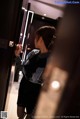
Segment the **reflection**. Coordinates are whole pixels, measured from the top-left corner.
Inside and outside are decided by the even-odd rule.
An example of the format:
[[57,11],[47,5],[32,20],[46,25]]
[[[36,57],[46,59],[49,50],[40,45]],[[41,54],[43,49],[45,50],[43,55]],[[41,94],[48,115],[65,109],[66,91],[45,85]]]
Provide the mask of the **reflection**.
[[55,90],[59,90],[60,89],[60,85],[59,81],[54,81],[51,83],[51,87]]
[[[34,43],[35,45],[34,41],[35,35],[35,31],[40,27],[48,25],[49,26],[53,26],[57,27],[57,20],[53,18],[48,18],[46,12],[45,12],[44,16],[43,14],[41,15],[37,14],[36,15],[33,11],[31,12],[35,14],[34,15],[33,15],[31,20],[31,15],[30,17],[29,15],[31,14],[27,14],[27,12],[27,10],[26,9],[22,7],[25,12],[26,10],[25,17],[25,20],[22,22],[21,29],[24,24],[23,22],[27,19],[27,23],[24,37],[24,41],[23,43],[22,41],[23,33],[22,31],[20,34],[20,43],[22,42],[23,54],[25,53],[26,54],[31,51],[33,48],[34,50]],[[17,104],[18,92],[21,78],[22,74],[21,69],[17,69],[15,64],[15,68],[16,68],[14,72],[14,76],[17,76],[15,80],[15,77],[13,81],[12,80],[12,85],[11,89],[9,93],[10,93],[10,96],[9,101],[7,105],[8,105],[8,108],[7,109],[5,108],[8,112],[8,117],[11,119],[15,118],[16,119],[17,119]],[[31,49],[28,49],[25,47],[29,45],[27,45],[25,44],[29,44],[30,47],[29,48]],[[29,103],[31,103],[32,98],[30,98]],[[56,10],[58,8],[59,11],[59,8],[62,9],[59,7],[56,6]],[[51,6],[49,3],[48,6],[49,4],[53,9],[54,5]],[[21,19],[24,19],[23,16],[24,18],[24,14]],[[40,39],[41,44],[42,43],[42,39]],[[32,71],[32,67],[33,68],[36,66],[32,66],[31,69]],[[48,46],[49,44],[51,42],[48,42]],[[28,69],[29,71],[30,66]],[[29,10],[31,11],[33,9]],[[44,46],[43,43],[42,46]],[[34,96],[33,96],[34,98],[36,97]],[[25,56],[24,59],[25,61]],[[33,78],[35,75],[34,73],[34,75]],[[27,88],[29,85],[28,83],[28,85]],[[39,0],[38,2],[40,2]],[[47,5],[46,3],[45,5]],[[27,15],[29,16],[27,17]],[[18,114],[20,114],[19,112]],[[47,37],[48,39],[48,36]],[[25,52],[26,50],[26,53]],[[22,56],[21,57],[22,59]],[[41,69],[40,70],[41,72]],[[23,87],[24,89],[24,86]]]

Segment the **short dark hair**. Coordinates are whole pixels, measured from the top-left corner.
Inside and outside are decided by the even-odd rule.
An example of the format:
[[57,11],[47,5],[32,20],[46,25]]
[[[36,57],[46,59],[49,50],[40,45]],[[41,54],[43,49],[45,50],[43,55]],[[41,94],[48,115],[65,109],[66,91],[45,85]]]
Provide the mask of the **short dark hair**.
[[42,37],[45,45],[48,50],[52,49],[54,43],[55,37],[56,39],[55,32],[56,31],[55,27],[51,26],[44,26],[40,27],[36,32],[36,36],[37,34],[39,40],[39,37]]

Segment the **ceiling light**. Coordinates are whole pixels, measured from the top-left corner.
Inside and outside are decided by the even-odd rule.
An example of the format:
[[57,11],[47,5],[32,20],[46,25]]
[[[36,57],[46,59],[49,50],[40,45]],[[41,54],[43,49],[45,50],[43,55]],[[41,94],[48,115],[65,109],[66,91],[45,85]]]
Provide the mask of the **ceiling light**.
[[46,16],[46,14],[43,15]]

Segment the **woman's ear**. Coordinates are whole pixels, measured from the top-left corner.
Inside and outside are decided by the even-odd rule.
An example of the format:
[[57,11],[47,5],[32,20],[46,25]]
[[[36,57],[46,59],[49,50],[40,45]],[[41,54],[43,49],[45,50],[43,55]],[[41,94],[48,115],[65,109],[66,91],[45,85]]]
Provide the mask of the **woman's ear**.
[[39,38],[39,43],[42,44],[44,42],[42,37]]

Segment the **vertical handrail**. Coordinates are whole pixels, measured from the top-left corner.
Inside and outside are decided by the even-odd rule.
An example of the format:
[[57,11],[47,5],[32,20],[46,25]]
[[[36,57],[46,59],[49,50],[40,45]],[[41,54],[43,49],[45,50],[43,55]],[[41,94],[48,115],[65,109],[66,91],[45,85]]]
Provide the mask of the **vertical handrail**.
[[[33,20],[34,12],[32,11],[26,11],[28,12],[27,15],[25,27],[23,38],[22,42],[22,46],[23,48],[26,36],[26,32],[28,28],[28,25],[30,13],[32,13],[31,20],[30,19],[30,24],[31,24]],[[25,60],[27,49],[27,45],[26,43],[25,49],[22,56],[22,65]]]

